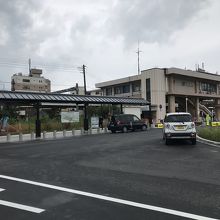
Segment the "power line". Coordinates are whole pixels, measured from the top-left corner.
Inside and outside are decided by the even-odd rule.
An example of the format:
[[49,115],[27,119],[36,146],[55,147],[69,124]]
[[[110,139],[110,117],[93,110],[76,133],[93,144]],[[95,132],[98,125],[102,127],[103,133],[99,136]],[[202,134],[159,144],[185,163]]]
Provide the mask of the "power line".
[[[70,66],[71,65],[57,64],[47,64],[37,63],[33,63],[32,66],[36,66],[43,67],[49,69],[58,69],[66,71],[70,71],[78,69],[76,65]],[[28,67],[28,63],[18,62],[4,61],[0,60],[0,66],[13,67]]]

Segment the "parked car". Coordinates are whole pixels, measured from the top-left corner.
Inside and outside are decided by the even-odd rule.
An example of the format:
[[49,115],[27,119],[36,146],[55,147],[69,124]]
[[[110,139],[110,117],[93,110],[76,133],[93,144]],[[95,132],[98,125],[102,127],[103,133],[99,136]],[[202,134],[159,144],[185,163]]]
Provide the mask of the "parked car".
[[163,140],[164,138],[166,144],[169,144],[172,140],[179,139],[184,139],[191,140],[192,144],[195,145],[196,143],[196,129],[195,124],[192,120],[192,117],[190,113],[182,112],[179,112],[175,113],[168,113],[165,118],[164,120],[163,133]]
[[111,117],[111,120],[108,126],[108,129],[111,130],[112,133],[116,133],[114,132],[119,131],[126,133],[129,130],[133,131],[138,129],[143,130],[147,130],[147,126],[144,120],[139,119],[136,115],[130,114],[122,114],[118,115],[115,115]]

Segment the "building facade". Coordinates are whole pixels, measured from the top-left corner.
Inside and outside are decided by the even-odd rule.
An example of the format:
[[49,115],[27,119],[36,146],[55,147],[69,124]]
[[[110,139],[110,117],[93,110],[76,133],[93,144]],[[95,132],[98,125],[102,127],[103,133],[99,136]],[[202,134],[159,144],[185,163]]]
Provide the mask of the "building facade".
[[[167,112],[184,111],[190,112],[196,120],[200,121],[204,115],[214,113],[216,119],[220,120],[220,77],[219,75],[206,72],[200,69],[196,71],[174,68],[154,68],[141,71],[141,74],[120,79],[99,83],[96,84],[96,87],[102,89],[104,95],[111,96],[143,98],[151,103],[151,116],[155,122],[159,122],[164,117]],[[212,112],[203,104],[207,101],[212,104]]]
[[44,92],[51,92],[51,84],[50,80],[45,78],[41,76],[42,74],[42,70],[40,69],[31,69],[29,75],[22,75],[22,73],[14,74],[11,78],[11,91],[25,91]]

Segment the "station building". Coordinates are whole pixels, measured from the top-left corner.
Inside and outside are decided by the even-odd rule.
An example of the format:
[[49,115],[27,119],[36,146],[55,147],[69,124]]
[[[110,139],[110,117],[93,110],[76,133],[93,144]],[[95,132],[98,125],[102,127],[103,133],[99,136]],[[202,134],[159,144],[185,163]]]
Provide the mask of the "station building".
[[154,121],[156,123],[163,119],[166,113],[169,112],[183,111],[190,112],[196,121],[201,121],[206,114],[215,115],[215,120],[220,120],[220,75],[207,72],[202,69],[198,69],[195,71],[176,68],[153,68],[141,71],[141,74],[104,82],[98,83],[97,82],[96,87],[101,89],[104,96],[109,96],[143,98],[151,103],[151,107],[150,116]]

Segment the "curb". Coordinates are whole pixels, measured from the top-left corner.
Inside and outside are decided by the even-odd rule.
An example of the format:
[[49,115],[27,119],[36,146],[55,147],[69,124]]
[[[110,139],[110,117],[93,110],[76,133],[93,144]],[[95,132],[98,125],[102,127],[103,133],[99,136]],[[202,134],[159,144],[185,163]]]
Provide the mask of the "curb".
[[[30,134],[24,134],[24,136],[28,136],[28,138],[23,139],[23,138],[21,139],[20,140],[18,135],[11,135],[12,139],[13,137],[15,138],[10,140],[10,141],[7,140],[7,136],[0,136],[0,144],[9,143],[18,143],[32,141],[48,140],[53,140],[67,138],[76,137],[92,135],[99,135],[111,133],[107,130],[105,133],[104,129],[102,132],[98,132],[98,131],[94,133],[92,131],[92,133],[88,131],[82,134],[80,130],[74,130],[79,132],[78,133],[78,134],[73,133],[70,135],[64,135],[63,131],[56,132],[59,133],[59,136],[56,136],[54,139],[54,136],[50,137],[46,137],[46,138],[43,137],[43,133],[41,133],[41,137],[37,138],[31,139]],[[65,131],[69,133],[73,131]],[[53,132],[49,132],[47,134],[51,133]]]
[[213,141],[202,138],[201,137],[197,135],[197,138],[199,142],[207,144],[211,146],[216,146],[214,147],[220,148],[220,142]]

